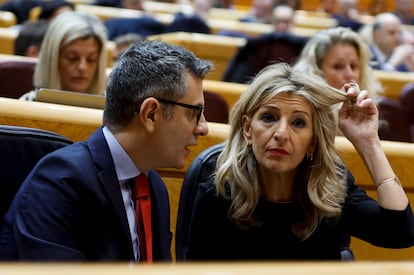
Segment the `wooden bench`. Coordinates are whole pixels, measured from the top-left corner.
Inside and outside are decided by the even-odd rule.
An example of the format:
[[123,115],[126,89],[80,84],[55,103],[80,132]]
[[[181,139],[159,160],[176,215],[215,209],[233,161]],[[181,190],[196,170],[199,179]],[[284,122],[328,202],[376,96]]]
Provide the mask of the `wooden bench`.
[[233,107],[234,103],[239,99],[241,94],[247,89],[248,85],[246,84],[235,83],[229,82],[220,81],[209,79],[205,79],[203,82],[203,89],[207,91],[213,92],[221,95],[226,101],[229,108]]
[[[93,109],[45,103],[21,101],[13,99],[0,98],[0,124],[21,126],[38,128],[57,132],[75,141],[85,140],[96,129],[102,125],[102,110]],[[192,160],[200,153],[210,146],[225,141],[228,135],[229,126],[224,124],[209,123],[210,132],[208,136],[199,138],[197,146],[190,147],[190,154],[183,169],[160,169],[159,172],[163,178],[169,191],[171,210],[171,221],[172,229],[174,233],[179,198],[183,177]],[[414,144],[382,141],[382,145],[395,172],[401,180],[411,202],[414,203],[414,171],[411,166],[414,161]],[[350,142],[343,137],[337,137],[335,144],[355,178],[356,182],[375,198],[375,191],[367,170]],[[374,247],[357,239],[353,239],[351,246],[357,260],[414,260],[414,248],[397,250]]]
[[241,38],[231,37],[215,35],[195,33],[177,32],[150,36],[148,39],[155,39],[175,44],[180,45],[193,52],[200,58],[212,61],[215,67],[213,71],[205,77],[208,79],[220,80],[222,77],[231,59],[237,52],[239,48],[245,45],[247,39]]
[[308,12],[304,10],[299,10],[295,13],[294,20],[294,25],[298,27],[302,27],[320,30],[336,27],[338,24],[337,20],[328,16],[324,15],[324,14]]
[[17,18],[15,14],[11,12],[7,11],[0,11],[0,27],[8,27],[15,26],[17,23]]
[[[316,10],[319,8],[321,0],[305,0],[307,1],[302,1],[301,8],[307,10]],[[372,1],[370,0],[359,0],[358,3],[358,7],[359,11],[366,12],[368,12]],[[388,11],[392,11],[394,7],[394,0],[385,0],[385,1],[387,5]],[[249,1],[251,4],[251,0],[236,0],[236,4],[237,2],[238,1]]]
[[[255,36],[273,31],[273,26],[270,24],[243,22],[236,20],[212,17],[208,17],[206,20],[207,24],[210,28],[212,33],[215,34],[223,30],[246,33],[251,36]],[[141,11],[129,9],[110,7],[81,4],[77,4],[75,7],[76,10],[82,11],[96,15],[103,21],[113,18],[136,18],[144,15],[145,13]],[[298,25],[293,27],[293,33],[305,36],[310,36],[321,29],[321,24],[324,25],[326,20],[322,20],[322,22],[318,23],[319,20],[310,20],[306,18],[298,20]],[[158,13],[154,12],[150,14],[163,24],[168,25],[174,20],[174,14],[162,12]]]
[[[399,100],[402,87],[408,83],[414,82],[414,73],[398,72],[389,72],[377,70],[374,70],[374,74],[378,79],[382,85],[384,89],[383,93],[379,94],[396,100]],[[225,82],[218,80],[214,81],[215,79],[211,77],[207,77],[207,81],[204,81],[204,87],[208,90],[221,94],[225,97],[227,101],[229,106],[232,106],[236,100],[237,100],[241,93],[245,91],[247,87],[247,84],[233,83],[229,82]]]
[[0,27],[0,53],[3,54],[14,54],[14,42],[18,34],[19,30],[16,28],[4,27]]
[[[193,14],[193,6],[190,1],[190,3],[164,2],[150,1],[146,0],[143,4],[144,10],[153,13],[161,13],[174,14],[180,12],[187,14]],[[233,20],[238,20],[248,15],[249,12],[245,10],[233,9],[218,8],[212,7],[207,14],[207,18],[215,18]]]
[[346,275],[353,274],[376,275],[380,274],[389,275],[410,275],[414,274],[414,262],[350,262],[346,263],[338,262],[273,262],[263,262],[247,261],[245,262],[213,262],[197,263],[191,262],[167,264],[169,263],[138,264],[121,262],[103,263],[49,263],[45,264],[33,263],[14,263],[8,262],[0,263],[0,267],[2,274],[13,275],[54,275],[57,271],[65,275],[69,274],[86,275],[110,275],[114,274],[133,275],[137,274],[150,275],[159,275],[163,274],[176,275],[191,275],[214,274],[239,275],[248,275],[252,274],[259,275],[279,274],[288,275],[301,275],[305,274],[310,275]]
[[[220,80],[223,78],[223,74],[229,63],[238,50],[246,44],[246,39],[240,38],[229,37],[211,34],[203,34],[178,32],[176,33],[172,33],[149,36],[148,39],[158,39],[183,46],[192,51],[200,58],[212,60],[216,65],[215,73],[207,75],[207,79],[216,80]],[[414,82],[414,73],[400,72],[391,72],[376,70],[374,70],[374,74],[380,81],[384,88],[384,95],[391,98],[398,99],[402,87],[409,82]]]
[[414,72],[390,72],[386,71],[374,70],[374,74],[380,81],[384,89],[383,95],[387,97],[399,100],[401,90],[403,86],[410,82],[414,82]]

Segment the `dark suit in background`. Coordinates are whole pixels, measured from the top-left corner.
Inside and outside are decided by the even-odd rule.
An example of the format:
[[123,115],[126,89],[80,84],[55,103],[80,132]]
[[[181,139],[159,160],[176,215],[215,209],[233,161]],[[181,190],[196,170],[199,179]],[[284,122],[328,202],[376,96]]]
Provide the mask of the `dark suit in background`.
[[144,17],[132,18],[117,18],[109,19],[104,22],[105,26],[107,29],[107,35],[109,40],[113,40],[119,36],[130,33],[134,33],[139,34],[145,37],[151,35],[159,34],[164,33],[165,29],[165,25],[160,22],[154,18],[150,16],[142,16]]

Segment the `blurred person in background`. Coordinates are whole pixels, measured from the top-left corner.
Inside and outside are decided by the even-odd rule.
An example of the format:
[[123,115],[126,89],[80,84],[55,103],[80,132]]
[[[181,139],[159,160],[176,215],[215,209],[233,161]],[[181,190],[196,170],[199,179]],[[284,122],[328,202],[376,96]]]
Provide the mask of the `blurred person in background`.
[[382,87],[378,79],[374,76],[373,71],[370,65],[370,52],[368,47],[359,34],[347,28],[340,27],[328,29],[319,31],[309,40],[302,51],[298,60],[294,66],[307,74],[316,76],[322,78],[330,85],[339,89],[345,84],[351,82],[358,83],[361,89],[369,91],[371,98],[375,100],[376,96],[382,92]]
[[261,23],[272,24],[273,10],[275,6],[275,0],[253,0],[250,12],[247,16],[240,19],[240,21],[244,22]]
[[332,18],[336,19],[338,23],[338,26],[347,27],[351,28],[354,31],[359,31],[360,28],[364,25],[359,19],[360,12],[358,6],[360,1],[356,0],[338,0],[337,3],[338,8],[337,12],[336,12],[332,14]]
[[[347,83],[356,83],[360,88],[368,91],[370,97],[377,105],[380,111],[379,130],[380,139],[382,139],[410,142],[410,137],[399,134],[408,132],[408,125],[401,120],[400,123],[394,123],[392,119],[388,114],[392,113],[393,117],[404,117],[403,112],[398,102],[392,103],[386,98],[382,96],[383,88],[380,82],[375,76],[372,68],[370,64],[370,51],[368,46],[359,34],[348,28],[338,27],[320,31],[312,37],[304,48],[298,61],[294,66],[309,75],[322,78],[330,85],[338,89],[342,87]],[[343,135],[339,131],[338,135]]]
[[43,0],[10,0],[6,1],[2,4],[0,4],[0,10],[3,11],[7,11],[11,12],[15,15],[17,20],[17,24],[21,24],[25,22],[25,21],[29,19],[29,15],[32,8],[39,6],[42,4]]
[[144,10],[143,1],[145,0],[96,0],[91,3],[95,5],[114,7],[139,10]]
[[27,20],[27,21],[23,23],[16,38],[14,42],[14,54],[17,55],[32,57],[38,57],[43,39],[45,35],[49,22],[45,19],[40,19],[36,21]]
[[295,10],[291,7],[287,5],[278,5],[274,8],[273,13],[273,20],[274,30],[275,32],[286,33],[291,33],[294,26],[294,20]]
[[72,11],[74,10],[74,6],[75,5],[70,2],[62,0],[47,0],[49,1],[44,1],[41,5],[41,11],[39,15],[39,19],[46,19],[50,21],[51,20],[61,13],[68,11]]
[[38,89],[43,88],[57,89],[83,93],[104,94],[106,81],[106,75],[105,71],[107,66],[106,31],[102,23],[99,18],[93,15],[75,11],[67,11],[59,15],[51,21],[44,37],[34,75],[34,84],[35,90],[29,92],[23,95],[20,99],[25,100],[35,100]]
[[414,46],[406,41],[405,42],[404,33],[400,19],[395,14],[387,12],[389,13],[382,13],[377,15],[371,29],[371,36],[367,39],[371,39],[370,48],[372,56],[371,62],[373,67],[380,70],[391,71],[411,72],[414,71]]
[[395,0],[394,3],[394,8],[393,12],[400,20],[402,24],[409,25],[414,25],[414,17],[413,10],[414,6],[412,0]]
[[320,0],[319,5],[317,9],[317,11],[325,13],[331,15],[336,13],[337,11],[337,1],[335,0]]
[[122,53],[130,46],[145,39],[144,37],[138,34],[134,33],[130,33],[123,35],[119,36],[114,40],[115,46],[113,53],[113,63],[114,65],[119,58]]

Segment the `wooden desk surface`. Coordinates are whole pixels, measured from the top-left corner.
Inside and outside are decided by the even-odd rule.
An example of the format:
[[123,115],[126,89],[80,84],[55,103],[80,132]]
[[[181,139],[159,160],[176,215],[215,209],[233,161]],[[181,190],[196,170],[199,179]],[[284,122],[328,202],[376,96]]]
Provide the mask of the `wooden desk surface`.
[[410,275],[414,274],[414,262],[317,262],[313,263],[307,262],[246,262],[244,263],[190,263],[156,264],[112,263],[40,263],[36,264],[30,263],[4,263],[0,264],[0,274],[5,275],[53,275],[57,274],[64,275],[88,275],[92,274],[107,275],[121,274],[124,275],[134,275],[138,274],[143,275],[194,275],[198,274],[203,275],[249,275],[254,274],[258,275],[267,274],[300,275],[306,274],[309,275],[348,275],[353,274],[376,275]]
[[0,61],[6,61],[15,60],[20,61],[18,60],[24,61],[28,61],[37,62],[38,60],[38,58],[32,57],[22,56],[10,54],[6,54],[0,53]]

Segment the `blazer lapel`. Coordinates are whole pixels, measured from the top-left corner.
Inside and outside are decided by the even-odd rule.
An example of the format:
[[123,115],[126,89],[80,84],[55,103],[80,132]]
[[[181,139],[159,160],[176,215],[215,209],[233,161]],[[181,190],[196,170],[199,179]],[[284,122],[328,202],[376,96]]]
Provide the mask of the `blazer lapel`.
[[122,197],[120,186],[117,178],[110,151],[100,127],[88,140],[88,145],[93,159],[98,170],[97,175],[102,185],[104,192],[111,203],[122,227],[125,237],[126,235],[125,241],[128,242],[127,246],[130,247],[130,252],[133,258],[132,239],[130,233],[128,221]]
[[170,214],[169,199],[167,190],[165,185],[160,176],[154,171],[149,171],[149,178],[151,190],[151,197],[153,225],[152,229],[153,231],[153,249],[154,259],[162,259],[164,260],[171,259],[171,255],[170,251],[172,235],[170,229]]

